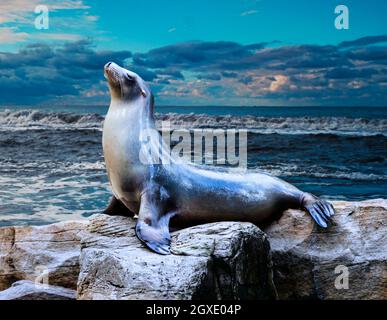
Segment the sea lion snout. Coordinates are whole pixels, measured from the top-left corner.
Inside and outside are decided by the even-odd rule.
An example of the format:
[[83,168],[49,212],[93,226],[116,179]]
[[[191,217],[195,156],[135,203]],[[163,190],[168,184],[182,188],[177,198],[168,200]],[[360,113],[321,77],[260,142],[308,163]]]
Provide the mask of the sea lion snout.
[[109,61],[111,62],[106,63],[104,67],[104,69],[105,71],[110,69],[111,68],[119,69],[120,68],[116,63]]
[[137,99],[142,96],[143,98],[147,98],[149,96],[149,90],[146,85],[144,81],[135,73],[120,66],[113,62],[108,62],[104,67],[104,76],[108,81],[112,99],[123,101],[129,101]]
[[112,62],[108,62],[104,67],[104,75],[106,79],[114,84],[118,84],[120,80],[120,67],[114,63]]

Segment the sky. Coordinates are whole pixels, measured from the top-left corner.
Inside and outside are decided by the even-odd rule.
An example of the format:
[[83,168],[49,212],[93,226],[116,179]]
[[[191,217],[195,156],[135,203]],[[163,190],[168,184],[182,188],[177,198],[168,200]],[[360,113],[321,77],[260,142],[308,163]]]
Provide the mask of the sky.
[[[144,1],[121,0],[0,0],[0,105],[101,105],[109,103],[109,95],[103,75],[103,65],[110,60],[134,71],[148,81],[159,105],[175,105],[296,106],[301,105],[386,106],[387,90],[387,0],[317,0],[313,1],[299,0],[151,0]],[[349,12],[349,28],[338,30],[335,26],[335,6],[345,4]],[[40,15],[34,11],[37,5],[46,5],[49,11],[49,29],[37,30],[34,20]]]

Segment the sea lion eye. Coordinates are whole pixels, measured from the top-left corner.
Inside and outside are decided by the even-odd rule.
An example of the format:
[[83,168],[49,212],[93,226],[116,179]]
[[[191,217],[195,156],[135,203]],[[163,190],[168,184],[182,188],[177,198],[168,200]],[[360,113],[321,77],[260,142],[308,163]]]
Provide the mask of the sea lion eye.
[[127,75],[127,79],[130,81],[134,81],[135,80],[134,77],[128,74]]

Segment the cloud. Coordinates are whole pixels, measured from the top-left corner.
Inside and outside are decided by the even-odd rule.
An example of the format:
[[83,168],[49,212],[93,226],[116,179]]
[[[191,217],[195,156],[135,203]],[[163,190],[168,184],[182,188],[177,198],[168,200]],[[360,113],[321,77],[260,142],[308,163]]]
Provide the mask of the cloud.
[[135,54],[133,60],[134,64],[150,68],[166,68],[170,67],[179,68],[216,68],[223,63],[230,63],[234,60],[242,59],[247,57],[257,50],[264,48],[266,43],[255,44],[250,46],[244,46],[234,42],[218,41],[220,42],[210,42],[194,41],[192,42],[185,42],[167,46],[151,50],[147,53],[143,54]]
[[85,19],[91,22],[95,22],[99,20],[99,17],[94,15],[87,15],[86,14]]
[[24,32],[19,32],[15,29],[17,28],[5,27],[1,28],[0,26],[0,43],[6,44],[9,43],[20,42],[24,42],[28,38],[28,34]]
[[68,1],[50,0],[44,1],[44,3],[40,0],[2,0],[0,3],[0,23],[13,22],[24,23],[28,23],[32,22],[26,19],[26,15],[29,16],[33,14],[35,7],[42,4],[47,5],[50,11],[67,10],[81,10],[90,8],[89,6],[85,5],[83,1],[79,0],[66,0]]
[[199,79],[214,80],[214,81],[221,80],[221,78],[220,74],[214,73],[208,73],[210,74],[202,73],[204,74],[200,74],[196,77]]
[[[254,105],[264,101],[299,104],[328,104],[339,105],[343,104],[384,105],[387,97],[383,77],[387,70],[387,48],[383,43],[386,36],[376,36],[363,38],[337,45],[301,45],[268,47],[268,43],[260,43],[245,45],[232,42],[185,42],[154,49],[148,52],[134,55],[132,65],[154,70],[157,76],[154,81],[163,103],[171,103],[174,95],[183,103],[201,102],[206,99],[215,103],[224,101],[225,97],[230,104],[248,103]],[[185,76],[184,80],[172,77],[166,81],[159,76],[166,69],[180,70]],[[372,96],[365,94],[373,91]]]
[[360,38],[352,41],[348,41],[342,42],[338,46],[344,48],[349,47],[354,47],[365,46],[374,44],[387,42],[387,35],[382,35],[380,36],[369,36]]
[[273,92],[277,91],[283,86],[287,83],[289,78],[287,76],[281,75],[277,75],[267,80],[272,80],[269,87],[269,90]]
[[107,88],[103,76],[103,66],[108,60],[113,60],[122,65],[132,56],[130,51],[96,51],[90,41],[82,40],[75,42],[70,42],[60,46],[52,46],[40,43],[28,45],[16,53],[0,53],[0,103],[30,104],[47,102],[48,100],[61,101],[68,99],[79,102],[85,101],[91,97],[101,96],[101,92],[105,92],[105,97],[108,97]]
[[[69,0],[65,1],[53,0],[47,0],[42,3],[40,0],[2,0],[0,3],[0,40],[2,43],[13,44],[24,42],[38,41],[42,39],[44,34],[47,40],[53,40],[58,41],[69,40],[73,41],[80,38],[76,36],[80,28],[91,30],[98,17],[90,15],[86,10],[90,8],[83,0]],[[42,4],[48,7],[49,11],[50,26],[56,32],[51,32],[48,30],[43,33],[33,28],[34,21],[37,16],[35,9],[37,6]],[[71,15],[66,15],[50,14],[59,11],[71,11]]]
[[374,46],[376,47],[371,47],[357,48],[352,50],[348,52],[348,58],[349,58],[355,61],[366,61],[370,62],[372,61],[376,63],[379,61],[380,63],[384,64],[386,64],[382,62],[387,60],[387,47],[385,46]]
[[380,73],[378,69],[374,68],[367,67],[365,68],[349,68],[343,67],[345,68],[338,66],[340,67],[330,69],[330,70],[326,72],[325,77],[331,79],[351,79],[368,78]]
[[319,45],[271,46],[267,43],[258,43],[247,45],[224,41],[213,42],[195,41],[179,43],[154,49],[147,52],[133,54],[128,51],[104,51],[96,50],[92,43],[88,40],[71,41],[59,46],[39,43],[26,45],[16,53],[0,53],[0,103],[41,103],[51,99],[55,101],[68,101],[72,99],[78,102],[94,101],[107,103],[108,97],[106,83],[102,75],[103,65],[108,61],[112,60],[136,72],[148,82],[156,96],[158,104],[175,104],[191,105],[196,104],[263,105],[384,105],[387,98],[387,47],[383,44],[382,36],[367,41],[359,39],[352,41],[352,45]]
[[252,15],[257,13],[259,11],[255,10],[247,10],[249,11],[245,11],[240,14],[242,17]]
[[132,66],[130,67],[131,71],[132,71],[140,75],[146,81],[153,81],[157,76],[157,74],[155,72],[143,67],[139,66]]
[[52,40],[71,41],[78,41],[82,40],[83,37],[82,36],[78,34],[62,33],[37,33],[39,34],[35,34],[34,37],[37,40]]
[[234,72],[222,71],[221,73],[223,77],[228,78],[236,78],[238,77],[238,73]]

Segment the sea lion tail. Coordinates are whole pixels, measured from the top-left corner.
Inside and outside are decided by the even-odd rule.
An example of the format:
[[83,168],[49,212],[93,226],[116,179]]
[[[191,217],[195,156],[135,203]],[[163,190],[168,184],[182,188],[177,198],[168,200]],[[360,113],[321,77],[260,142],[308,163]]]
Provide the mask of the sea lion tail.
[[334,206],[333,208],[332,204],[311,194],[305,194],[302,199],[302,207],[309,213],[319,226],[326,229],[331,222],[332,217],[335,213]]

